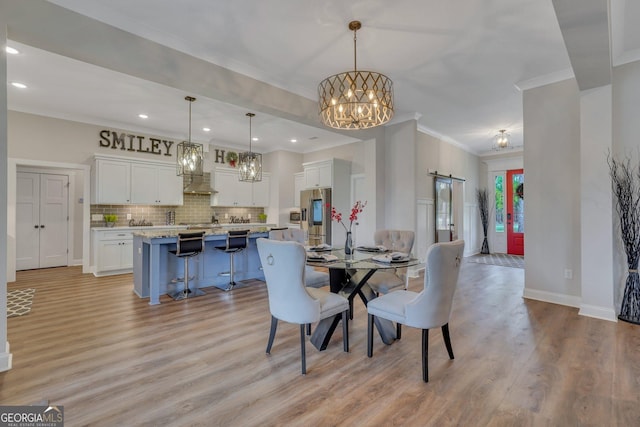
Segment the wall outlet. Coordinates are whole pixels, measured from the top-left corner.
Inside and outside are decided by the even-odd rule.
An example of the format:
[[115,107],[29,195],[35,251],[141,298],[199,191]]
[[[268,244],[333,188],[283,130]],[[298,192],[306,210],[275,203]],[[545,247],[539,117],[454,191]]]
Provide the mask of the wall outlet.
[[573,273],[571,269],[565,269],[564,272],[564,278],[567,279],[572,279]]
[[127,220],[131,220],[132,218],[132,214],[128,213],[130,214],[127,214],[126,218]]
[[92,214],[91,216],[91,220],[94,221],[102,221],[104,218],[102,214]]

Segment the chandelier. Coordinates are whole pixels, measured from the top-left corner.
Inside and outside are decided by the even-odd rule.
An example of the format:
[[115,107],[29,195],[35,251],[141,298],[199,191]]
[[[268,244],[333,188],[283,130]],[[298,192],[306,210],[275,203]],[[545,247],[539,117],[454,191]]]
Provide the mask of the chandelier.
[[186,175],[197,176],[203,176],[203,145],[201,144],[191,142],[191,105],[197,98],[186,95],[185,100],[189,102],[189,124],[188,141],[183,141],[177,145],[177,175],[180,176]]
[[249,117],[249,151],[240,153],[238,157],[239,173],[239,181],[252,182],[262,181],[262,155],[251,151],[252,136],[251,131],[251,119],[256,115],[253,113],[247,113],[246,116]]
[[506,133],[506,130],[503,129],[498,131],[499,133],[495,135],[493,144],[492,149],[496,151],[499,151],[504,149],[509,148],[509,134]]
[[347,27],[354,33],[354,71],[349,71],[328,77],[321,82],[318,87],[320,117],[323,124],[336,129],[363,129],[370,128],[387,123],[393,116],[393,84],[390,78],[382,74],[375,72],[357,70],[357,42],[356,33],[361,27],[361,22],[352,20]]

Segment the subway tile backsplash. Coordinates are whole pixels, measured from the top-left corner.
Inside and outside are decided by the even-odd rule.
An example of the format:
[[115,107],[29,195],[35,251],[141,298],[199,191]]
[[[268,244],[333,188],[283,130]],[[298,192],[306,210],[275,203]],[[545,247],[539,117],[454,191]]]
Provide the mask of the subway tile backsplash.
[[[131,214],[134,221],[138,222],[144,220],[155,225],[166,225],[167,211],[175,211],[175,224],[186,223],[210,223],[214,214],[221,224],[229,222],[231,216],[247,218],[251,215],[250,222],[259,222],[257,215],[264,212],[264,208],[214,207],[210,206],[210,195],[184,194],[183,206],[129,205],[91,205],[91,215],[98,214],[115,214],[119,216],[116,226],[128,226],[127,214]],[[91,220],[91,227],[105,226],[104,220],[96,221]],[[225,219],[225,213],[228,218]]]

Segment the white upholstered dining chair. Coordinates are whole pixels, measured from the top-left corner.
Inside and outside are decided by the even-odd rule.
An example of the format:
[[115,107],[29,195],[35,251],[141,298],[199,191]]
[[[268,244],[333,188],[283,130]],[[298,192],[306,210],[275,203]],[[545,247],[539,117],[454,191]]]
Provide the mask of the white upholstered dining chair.
[[401,325],[422,329],[422,359],[423,381],[428,383],[428,333],[431,328],[441,327],[444,340],[450,359],[454,359],[448,327],[454,295],[463,256],[464,244],[463,240],[433,244],[427,251],[424,287],[422,291],[418,293],[407,290],[402,292],[392,292],[369,301],[367,308],[368,314],[368,338],[367,353],[368,357],[372,357],[373,347],[373,325],[375,316],[396,322],[397,326],[396,338],[401,339]]
[[[269,239],[284,241],[295,241],[304,245],[306,240],[305,237],[305,231],[301,229],[289,228],[284,228],[280,229],[272,229],[269,233]],[[313,266],[305,266],[305,285],[314,288],[320,288],[325,286],[329,286],[330,280],[329,273],[321,271],[317,271]]]
[[278,320],[300,325],[301,354],[302,362],[302,374],[306,375],[305,326],[323,319],[342,314],[343,334],[343,348],[345,352],[349,352],[348,329],[348,318],[349,304],[346,298],[327,290],[308,287],[304,285],[306,258],[306,251],[302,244],[292,241],[281,241],[263,238],[258,238],[257,246],[264,273],[268,291],[269,308],[271,315],[271,325],[266,354],[270,353],[276,332]]
[[[391,270],[387,269],[378,271],[366,282],[376,294],[386,294],[394,290],[401,289],[407,289],[408,285],[407,268],[397,268]],[[415,232],[408,230],[388,230],[379,230],[374,233],[374,245],[379,246],[380,244],[392,252],[402,252],[407,254],[411,253],[414,244]]]

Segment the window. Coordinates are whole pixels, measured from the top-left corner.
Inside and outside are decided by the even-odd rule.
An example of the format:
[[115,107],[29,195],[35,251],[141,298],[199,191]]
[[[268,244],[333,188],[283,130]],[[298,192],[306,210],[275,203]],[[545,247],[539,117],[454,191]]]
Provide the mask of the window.
[[504,220],[504,177],[501,175],[496,175],[495,178],[495,232],[501,233],[505,231]]

